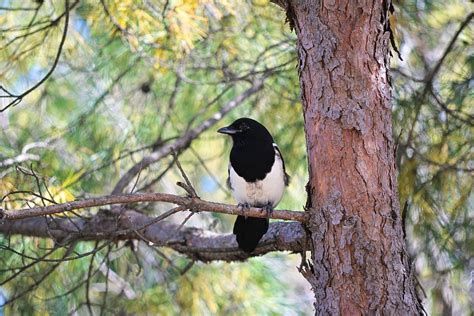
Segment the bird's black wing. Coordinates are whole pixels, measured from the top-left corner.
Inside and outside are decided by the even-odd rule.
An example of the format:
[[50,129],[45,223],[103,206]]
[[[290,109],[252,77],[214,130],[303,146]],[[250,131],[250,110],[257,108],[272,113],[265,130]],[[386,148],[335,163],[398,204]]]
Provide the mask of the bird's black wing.
[[283,157],[281,153],[277,144],[273,143],[273,145],[274,149],[275,147],[276,153],[280,158],[281,159],[284,173],[284,177],[285,185],[288,186],[290,181],[290,176],[286,173],[285,164]]

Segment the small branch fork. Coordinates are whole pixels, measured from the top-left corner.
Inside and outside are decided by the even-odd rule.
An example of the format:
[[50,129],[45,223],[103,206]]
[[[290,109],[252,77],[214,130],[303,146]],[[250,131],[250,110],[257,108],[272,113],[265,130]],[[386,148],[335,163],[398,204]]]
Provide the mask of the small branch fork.
[[141,202],[161,202],[170,203],[185,207],[196,211],[221,213],[233,215],[242,215],[263,218],[269,218],[302,222],[306,221],[306,212],[283,210],[274,210],[271,216],[267,216],[266,211],[260,208],[251,207],[251,208],[244,210],[234,205],[212,202],[203,200],[197,197],[182,196],[163,193],[135,193],[133,194],[111,195],[93,198],[46,206],[29,208],[14,210],[6,210],[0,209],[0,220],[16,220],[47,215],[51,215],[81,209],[100,206],[118,204],[125,204]]
[[177,182],[177,185],[181,187],[188,193],[188,197],[193,198],[199,198],[193,186],[185,172],[180,163],[176,152],[173,147],[171,150],[174,158],[174,160],[181,174],[181,175],[185,181],[185,183],[179,182]]

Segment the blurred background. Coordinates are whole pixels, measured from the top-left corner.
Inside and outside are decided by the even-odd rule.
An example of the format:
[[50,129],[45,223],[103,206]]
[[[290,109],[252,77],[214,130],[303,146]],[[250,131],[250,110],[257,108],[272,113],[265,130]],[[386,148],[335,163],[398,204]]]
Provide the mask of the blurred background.
[[[306,200],[307,162],[297,70],[296,37],[290,30],[282,10],[265,0],[244,1],[190,0],[12,1],[0,0],[0,108],[10,107],[0,114],[0,195],[3,209],[21,208],[39,203],[32,194],[45,192],[57,202],[110,194],[126,171],[154,150],[184,134],[218,113],[225,105],[251,86],[255,79],[264,78],[264,88],[248,97],[213,127],[202,132],[180,155],[180,161],[201,197],[205,200],[234,203],[225,185],[230,141],[215,131],[243,115],[259,120],[270,130],[284,155],[292,181],[278,209],[302,210]],[[391,24],[397,49],[392,49],[392,78],[394,137],[397,141],[400,197],[406,219],[407,243],[417,274],[425,309],[432,315],[472,315],[474,300],[474,208],[473,183],[474,81],[473,4],[469,1],[414,1],[395,1]],[[63,263],[64,249],[49,253],[55,242],[46,239],[0,235],[0,302],[11,301],[0,309],[0,314],[93,314],[272,315],[312,315],[313,295],[307,283],[297,270],[301,256],[288,253],[272,253],[240,263],[215,262],[207,264],[195,262],[167,248],[158,248],[146,242],[119,242],[101,247],[101,242],[79,242],[73,251],[90,254]],[[143,170],[124,192],[161,192],[184,194],[174,183],[182,178],[170,155]],[[185,224],[225,234],[231,232],[234,216],[209,213],[198,213]],[[166,211],[165,205],[143,203],[136,208],[150,215]],[[20,99],[16,97],[46,77],[47,81]],[[188,213],[179,213],[168,220],[181,223]],[[79,217],[97,213],[98,209],[77,211]]]

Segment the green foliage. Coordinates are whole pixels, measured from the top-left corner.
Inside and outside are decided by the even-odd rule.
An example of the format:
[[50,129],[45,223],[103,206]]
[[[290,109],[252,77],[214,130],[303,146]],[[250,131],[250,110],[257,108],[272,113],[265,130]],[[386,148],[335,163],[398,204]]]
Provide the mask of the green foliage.
[[472,148],[474,127],[474,96],[472,92],[473,74],[473,32],[469,24],[455,37],[470,10],[469,4],[457,1],[439,2],[423,2],[424,9],[415,8],[423,3],[416,1],[400,1],[397,12],[399,28],[404,33],[399,42],[404,60],[395,62],[394,83],[394,119],[397,135],[401,135],[399,141],[400,197],[401,203],[408,203],[407,213],[409,245],[417,264],[419,273],[434,314],[445,312],[459,314],[469,308],[469,284],[466,280],[472,279],[472,258],[474,254],[473,217],[473,155]]
[[[266,1],[241,2],[237,5],[228,1],[111,1],[96,1],[69,1],[73,6],[67,40],[58,67],[51,78],[14,108],[0,114],[0,161],[18,155],[31,143],[47,141],[47,146],[28,149],[40,158],[22,163],[20,172],[12,166],[0,168],[0,196],[19,190],[38,192],[40,188],[58,202],[93,195],[109,194],[120,177],[156,145],[173,138],[198,125],[247,88],[250,79],[273,67],[279,70],[267,79],[264,89],[229,114],[220,124],[224,125],[241,116],[250,116],[259,120],[270,129],[285,156],[292,182],[279,208],[302,209],[305,202],[304,186],[307,180],[306,152],[296,67],[295,36],[284,23],[284,12]],[[396,13],[392,23],[404,62],[393,58],[394,136],[398,141],[400,204],[407,202],[407,227],[410,250],[428,298],[426,302],[430,314],[439,314],[441,308],[451,308],[454,314],[470,312],[467,283],[474,255],[472,173],[474,43],[471,28],[467,27],[461,32],[437,70],[432,73],[469,9],[469,3],[460,1],[395,1]],[[121,242],[96,246],[93,242],[80,242],[73,248],[77,254],[93,252],[87,256],[61,263],[45,279],[41,279],[56,262],[39,262],[0,288],[10,298],[37,283],[36,288],[5,308],[9,314],[62,314],[66,311],[87,314],[86,299],[90,300],[93,311],[98,314],[102,307],[105,313],[206,315],[225,314],[291,315],[311,313],[311,294],[295,268],[297,257],[273,254],[244,263],[196,264],[182,275],[190,260],[165,249],[157,249],[142,242],[137,245]],[[30,35],[24,40],[15,38],[23,33],[15,28],[30,20],[32,31],[64,13],[64,5],[42,0],[39,10],[0,11],[0,81],[2,86],[17,92],[25,91],[47,72],[56,53],[64,22]],[[202,134],[179,158],[202,198],[232,203],[232,199],[224,186],[230,143],[211,130]],[[44,256],[54,244],[48,240],[14,236],[0,239],[2,270],[0,281],[12,276],[17,270],[6,270],[35,262],[14,253],[11,249],[34,258]],[[141,173],[135,189],[160,192],[181,193],[174,184],[181,177],[174,167],[163,175],[172,161],[164,159]],[[232,217],[216,214],[199,214],[192,218],[192,225],[227,233],[231,228]],[[12,209],[25,206],[26,193],[6,196],[1,207]],[[5,6],[35,6],[36,1],[4,1]],[[142,205],[140,210],[152,214],[163,212],[160,206]],[[60,259],[67,250],[59,249],[48,255],[47,259]],[[30,167],[36,172],[37,180],[26,172]],[[85,210],[78,213],[85,216],[98,210]],[[29,203],[42,203],[38,198]]]

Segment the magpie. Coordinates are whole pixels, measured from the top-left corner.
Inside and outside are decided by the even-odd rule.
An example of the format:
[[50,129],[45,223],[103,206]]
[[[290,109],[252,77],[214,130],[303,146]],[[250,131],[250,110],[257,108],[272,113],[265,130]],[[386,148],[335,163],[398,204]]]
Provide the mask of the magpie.
[[[289,177],[286,172],[283,157],[279,149],[268,130],[261,123],[249,118],[239,118],[230,125],[219,129],[219,133],[230,135],[233,141],[228,168],[228,175],[227,184],[238,203],[238,206],[244,209],[251,207],[257,207],[264,208],[267,212],[271,212],[281,199],[285,187],[289,182]],[[249,253],[253,251],[262,237],[268,230],[269,222],[268,218],[257,218],[238,215],[234,225],[233,231],[240,249]]]

